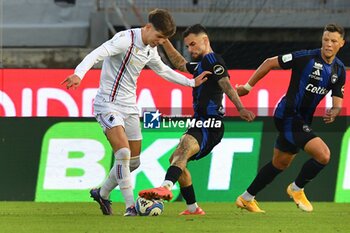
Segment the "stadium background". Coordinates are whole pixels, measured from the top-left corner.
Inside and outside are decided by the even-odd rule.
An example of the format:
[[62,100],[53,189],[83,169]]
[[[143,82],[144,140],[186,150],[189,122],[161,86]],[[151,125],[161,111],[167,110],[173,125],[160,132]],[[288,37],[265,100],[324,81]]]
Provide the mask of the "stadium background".
[[[181,32],[189,25],[200,22],[208,28],[214,50],[222,54],[231,72],[238,70],[231,78],[232,84],[245,82],[252,71],[267,57],[302,49],[311,49],[319,47],[323,26],[330,22],[337,22],[346,28],[346,38],[349,42],[350,14],[350,3],[345,0],[276,1],[268,0],[230,1],[206,0],[180,1],[72,0],[0,0],[0,173],[0,183],[2,187],[11,187],[8,192],[0,192],[0,200],[61,201],[89,201],[85,191],[92,187],[76,187],[63,189],[56,187],[45,190],[44,185],[47,168],[46,157],[49,153],[47,148],[50,138],[79,138],[87,135],[86,128],[95,122],[91,117],[91,109],[86,110],[80,102],[85,92],[66,91],[58,84],[81,60],[91,50],[109,38],[117,31],[143,25],[148,11],[156,7],[169,9],[174,16],[178,26],[178,32],[171,40],[180,52],[188,56],[181,40]],[[288,82],[288,72],[276,73],[271,77],[273,85],[268,83],[268,93],[275,98],[266,105],[260,105],[257,91],[265,87],[268,77],[257,86],[252,97],[241,99],[251,108],[260,113],[254,131],[243,132],[240,124],[234,116],[234,110],[229,109],[231,118],[226,122],[233,127],[228,130],[228,134],[238,132],[232,138],[246,138],[253,134],[256,140],[252,152],[257,160],[244,160],[242,164],[252,162],[248,170],[240,172],[239,167],[244,157],[235,156],[231,172],[229,187],[208,189],[208,177],[194,176],[196,186],[200,201],[210,201],[213,196],[225,196],[221,201],[235,200],[235,195],[241,192],[255,174],[258,168],[269,160],[275,135],[270,115],[278,97],[273,96],[273,92],[280,93]],[[327,201],[350,202],[350,157],[348,125],[350,112],[345,109],[341,118],[330,128],[325,128],[318,117],[315,121],[315,128],[330,146],[332,153],[332,162],[308,188],[310,199],[317,201]],[[177,87],[160,81],[153,73],[146,71],[139,88],[150,89],[154,97],[155,107],[169,109],[176,100]],[[291,168],[258,196],[260,201],[279,201],[288,200],[283,189],[294,177],[300,166],[307,157],[301,154]],[[82,89],[97,88],[100,64],[84,81]],[[180,105],[184,109],[190,105],[190,91],[180,87]],[[350,64],[350,47],[347,42],[338,55],[348,68]],[[45,89],[48,93],[57,89],[62,91],[62,99],[48,95],[39,95],[41,89]],[[82,170],[64,167],[69,176],[78,178],[83,176]],[[69,95],[78,104],[78,110],[71,112],[66,109]],[[162,89],[170,86],[169,92],[175,91],[174,97],[167,96],[162,104],[156,103],[164,94]],[[107,172],[110,165],[111,154],[105,156],[101,163]],[[155,140],[160,136],[158,132],[145,132],[144,136]],[[178,138],[180,130],[173,130],[165,138]],[[66,130],[66,123],[77,123],[76,131]],[[103,135],[96,133],[95,139],[103,144]],[[152,90],[152,80],[159,83],[160,88]],[[202,163],[209,169],[211,162],[209,158]],[[321,113],[329,104],[325,100],[321,106]],[[196,162],[192,169],[199,173],[199,167]],[[114,200],[120,200],[117,190],[114,195]],[[346,95],[345,106],[349,104],[349,97]],[[164,167],[167,154],[162,157]],[[140,180],[145,179],[144,175],[140,173]],[[47,103],[39,103],[44,97]],[[11,173],[19,169],[21,173]],[[151,102],[145,101],[143,107]],[[73,132],[83,132],[77,135]],[[77,155],[79,159],[85,156]]]

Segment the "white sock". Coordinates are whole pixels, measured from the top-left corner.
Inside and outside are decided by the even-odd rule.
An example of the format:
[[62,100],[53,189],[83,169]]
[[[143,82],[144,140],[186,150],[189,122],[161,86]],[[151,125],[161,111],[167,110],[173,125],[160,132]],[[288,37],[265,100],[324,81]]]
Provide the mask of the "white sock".
[[303,189],[299,187],[295,184],[295,183],[294,181],[291,186],[291,189],[294,191],[299,191]]
[[198,204],[196,203],[188,205],[187,204],[187,209],[192,213],[194,213],[196,210],[198,206]]
[[[114,166],[111,169],[108,177],[103,184],[100,189],[100,194],[103,199],[109,199],[110,194],[118,185],[117,179],[116,176],[116,165],[114,162]],[[135,170],[139,167],[140,163],[140,156],[135,156],[130,158],[130,165],[129,167],[131,172]]]
[[246,191],[241,195],[244,200],[249,201],[251,201],[256,197],[252,195]]
[[164,182],[160,185],[162,186],[170,190],[171,190],[174,185],[172,181],[167,180],[163,181]]
[[100,191],[100,196],[104,199],[109,199],[110,194],[112,191],[118,184],[116,177],[116,165],[114,162],[114,166],[111,169],[108,177],[105,181],[103,185],[101,186]]
[[122,148],[115,152],[115,156],[116,160],[115,162],[116,168],[115,173],[116,171],[116,179],[125,200],[126,208],[130,207],[130,206],[134,205],[133,187],[132,187],[130,171],[129,164],[130,166],[130,150],[127,148]]

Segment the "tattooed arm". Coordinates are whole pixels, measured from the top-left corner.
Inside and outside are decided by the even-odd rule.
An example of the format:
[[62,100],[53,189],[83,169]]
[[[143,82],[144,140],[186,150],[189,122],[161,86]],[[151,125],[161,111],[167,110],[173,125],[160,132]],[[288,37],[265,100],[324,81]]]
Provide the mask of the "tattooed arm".
[[240,99],[235,89],[233,89],[228,77],[222,77],[218,82],[224,93],[228,96],[231,101],[236,107],[239,113],[241,118],[249,122],[253,120],[254,120],[255,116],[254,113],[244,108],[243,104],[242,104]]
[[167,41],[163,44],[163,47],[168,57],[171,62],[176,68],[177,69],[184,72],[188,72],[186,66],[187,61],[173,46],[169,40],[165,40]]

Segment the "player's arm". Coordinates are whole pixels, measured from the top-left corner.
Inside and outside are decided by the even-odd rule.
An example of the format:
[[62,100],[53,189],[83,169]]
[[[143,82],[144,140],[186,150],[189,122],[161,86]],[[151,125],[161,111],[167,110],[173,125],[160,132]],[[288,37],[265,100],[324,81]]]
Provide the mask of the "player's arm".
[[222,89],[224,93],[228,96],[231,101],[236,107],[240,114],[240,116],[241,118],[250,122],[250,121],[254,120],[255,116],[254,113],[244,108],[244,107],[236,91],[232,86],[230,82],[228,77],[227,76],[222,78],[217,82]]
[[331,123],[336,120],[335,119],[340,113],[342,108],[344,93],[345,84],[346,76],[345,68],[343,66],[343,68],[340,75],[338,80],[332,88],[332,108],[328,109],[323,117],[323,119],[326,124]]
[[175,71],[161,61],[161,59],[157,53],[147,64],[152,70],[153,70],[160,76],[166,80],[171,82],[185,86],[195,87],[200,85],[206,81],[207,79],[207,75],[211,74],[211,72],[207,71],[204,72],[199,75],[195,78],[194,79],[190,79],[183,75]]
[[331,123],[336,120],[334,119],[340,114],[342,107],[343,99],[337,96],[332,96],[332,108],[328,109],[323,117],[324,122],[327,124]]
[[167,39],[163,45],[163,47],[170,61],[175,67],[177,69],[184,72],[188,72],[187,68],[186,67],[186,63],[188,63],[188,62],[173,46],[171,42]]
[[95,49],[88,54],[75,69],[74,74],[69,76],[61,82],[61,85],[66,85],[67,90],[72,87],[75,89],[79,86],[86,73],[97,63],[105,59],[105,57],[115,55],[123,51],[129,47],[131,43],[129,38],[125,37],[126,36],[122,37],[118,34],[110,40],[105,42],[100,46]]
[[263,78],[270,70],[276,68],[280,68],[279,62],[277,56],[266,59],[253,74],[245,85],[238,85],[236,86],[237,92],[240,95],[238,96],[243,96],[249,93],[249,92],[257,82]]

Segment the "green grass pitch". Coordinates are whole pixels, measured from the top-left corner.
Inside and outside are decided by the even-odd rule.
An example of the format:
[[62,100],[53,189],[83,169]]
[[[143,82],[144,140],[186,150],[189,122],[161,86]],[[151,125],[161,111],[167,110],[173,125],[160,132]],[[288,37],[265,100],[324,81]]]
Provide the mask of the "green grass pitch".
[[262,232],[267,233],[291,233],[295,232],[300,233],[308,232],[317,233],[327,233],[350,232],[350,204],[342,204],[319,202],[314,203],[314,212],[306,213],[297,209],[293,202],[260,202],[261,209],[267,210],[265,214],[258,214],[250,213],[244,210],[237,209],[233,203],[201,203],[201,207],[207,212],[206,216],[181,216],[177,214],[183,210],[185,206],[184,202],[165,203],[165,211],[161,216],[151,217],[123,217],[124,203],[113,203],[114,216],[103,216],[96,203],[45,203],[23,202],[0,202],[0,233],[44,232],[48,233],[61,232],[68,233],[83,232],[104,233],[108,232],[119,233],[153,232],[158,233],[178,232],[182,233],[193,232],[212,232],[219,233],[223,232],[256,233]]

